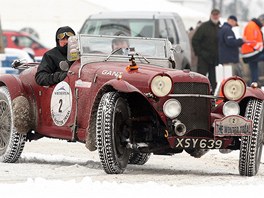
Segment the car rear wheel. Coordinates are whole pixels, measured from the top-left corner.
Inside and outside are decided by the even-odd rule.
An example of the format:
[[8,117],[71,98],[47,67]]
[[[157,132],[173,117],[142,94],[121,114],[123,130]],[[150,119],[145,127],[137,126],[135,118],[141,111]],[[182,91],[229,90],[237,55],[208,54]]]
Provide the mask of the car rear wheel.
[[252,129],[252,136],[243,136],[241,139],[240,153],[239,164],[239,169],[240,175],[245,176],[253,176],[257,174],[260,164],[262,151],[263,131],[264,114],[263,110],[264,110],[263,104],[264,105],[263,101],[254,99],[253,99],[248,102],[248,104],[246,110],[245,117],[253,122]]
[[11,163],[16,162],[20,156],[23,150],[25,143],[26,139],[26,135],[24,134],[19,134],[14,126],[13,117],[14,117],[12,108],[11,99],[8,89],[4,86],[0,87],[0,162],[4,162]]
[[128,163],[130,164],[143,165],[149,160],[151,153],[140,153],[132,152],[129,157],[129,161]]
[[96,131],[97,147],[101,163],[103,167],[105,172],[109,174],[116,174],[123,173],[128,163],[130,152],[126,146],[129,139],[129,127],[127,123],[130,117],[130,112],[128,104],[125,99],[121,97],[118,93],[114,92],[111,92],[104,94],[100,101],[97,113],[96,127]]

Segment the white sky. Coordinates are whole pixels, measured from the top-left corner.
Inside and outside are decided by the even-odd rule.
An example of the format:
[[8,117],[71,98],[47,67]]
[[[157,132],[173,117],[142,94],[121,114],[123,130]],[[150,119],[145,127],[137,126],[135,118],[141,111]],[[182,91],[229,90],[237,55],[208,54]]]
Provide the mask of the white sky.
[[161,11],[172,11],[176,12],[183,17],[186,23],[186,30],[191,25],[195,25],[199,19],[208,19],[207,14],[169,2],[165,0],[135,0],[131,1],[117,0],[76,0],[72,1],[58,0],[24,0],[20,1],[16,0],[1,0],[0,13],[2,28],[7,29],[19,30],[25,27],[32,27],[39,33],[41,41],[48,46],[51,47],[55,45],[55,33],[58,27],[68,25],[72,27],[76,32],[79,31],[86,18],[91,14],[102,11],[121,10]]

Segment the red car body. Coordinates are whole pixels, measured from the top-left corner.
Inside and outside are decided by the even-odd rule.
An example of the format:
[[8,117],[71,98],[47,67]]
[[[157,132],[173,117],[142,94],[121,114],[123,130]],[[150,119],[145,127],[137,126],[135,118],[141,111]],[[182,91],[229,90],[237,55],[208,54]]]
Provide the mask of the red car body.
[[[263,141],[264,97],[263,91],[257,88],[247,87],[241,78],[235,77],[228,79],[223,86],[224,97],[221,98],[223,102],[216,106],[215,101],[219,98],[212,95],[208,78],[200,74],[184,70],[175,70],[171,68],[171,62],[168,54],[170,50],[166,39],[131,38],[129,44],[137,46],[135,52],[124,55],[105,54],[108,48],[105,44],[109,41],[100,36],[79,35],[79,42],[80,58],[69,68],[67,78],[56,85],[45,87],[36,84],[35,79],[38,64],[27,64],[21,66],[28,67],[17,77],[6,74],[0,76],[0,120],[3,127],[4,138],[0,139],[0,161],[5,162],[15,162],[21,154],[26,140],[36,140],[43,137],[48,137],[83,142],[90,151],[98,150],[100,159],[105,172],[112,174],[122,173],[125,169],[127,164],[142,164],[146,163],[151,153],[161,155],[169,155],[185,151],[194,157],[200,157],[210,149],[231,150],[240,150],[239,170],[241,175],[251,176],[257,173],[260,162]],[[161,57],[144,57],[143,53],[148,54],[150,50],[156,51],[161,50],[156,56]],[[139,50],[145,42],[152,46],[145,51]],[[240,109],[239,113],[223,114],[231,109],[232,111]],[[161,58],[163,49],[166,58]],[[239,98],[231,98],[239,93]],[[13,149],[20,152],[13,153]],[[105,37],[111,39],[118,37]],[[153,47],[154,42],[158,48]],[[252,120],[257,124],[252,125]],[[253,157],[247,158],[248,154]]]

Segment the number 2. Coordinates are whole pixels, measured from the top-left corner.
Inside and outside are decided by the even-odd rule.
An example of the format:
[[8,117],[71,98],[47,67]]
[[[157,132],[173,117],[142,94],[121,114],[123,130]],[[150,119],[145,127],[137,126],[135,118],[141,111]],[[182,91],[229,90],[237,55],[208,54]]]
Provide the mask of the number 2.
[[61,106],[62,108],[63,100],[61,98],[59,101],[60,106],[59,104],[59,108],[58,112],[61,113],[62,113]]

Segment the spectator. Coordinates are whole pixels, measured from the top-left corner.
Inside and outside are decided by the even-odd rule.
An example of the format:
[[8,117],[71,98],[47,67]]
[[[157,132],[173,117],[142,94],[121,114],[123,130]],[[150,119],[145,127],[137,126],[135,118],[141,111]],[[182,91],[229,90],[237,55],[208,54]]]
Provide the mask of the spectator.
[[215,66],[218,65],[218,34],[220,23],[219,19],[220,17],[220,11],[217,9],[213,9],[211,12],[210,19],[207,21],[201,24],[199,28],[196,31],[192,39],[192,44],[194,51],[198,58],[198,61],[197,72],[202,74],[204,75],[208,74],[208,76],[212,86],[212,91],[214,91],[216,87],[216,81]]
[[[194,52],[192,45],[191,46],[191,70],[193,71],[197,71],[198,58],[197,57]],[[201,24],[203,22],[199,21],[198,21],[195,28],[192,28],[192,27],[189,29],[188,36],[191,44],[193,36],[196,31]]]
[[237,16],[232,15],[228,17],[227,22],[225,22],[219,31],[218,37],[219,43],[218,41],[219,51],[219,63],[221,64],[225,67],[230,66],[232,67],[232,75],[234,75],[241,76],[241,72],[239,68],[239,47],[243,44],[243,40],[240,38],[236,39],[234,32],[232,31],[232,27],[238,26],[237,20]]
[[[37,70],[36,76],[35,77],[37,84],[41,85],[42,86],[48,86],[56,84],[65,79],[67,75],[67,72],[61,70],[59,65],[61,61],[67,61],[68,38],[71,36],[75,35],[75,32],[70,27],[66,26],[62,27],[61,27],[57,30],[55,39],[56,41],[56,47],[48,51],[44,54],[41,62]],[[68,62],[70,65],[74,62]]]
[[245,42],[242,46],[241,50],[242,56],[244,62],[249,64],[249,66],[251,74],[251,83],[254,82],[258,82],[259,79],[258,74],[258,62],[264,60],[263,45],[263,35],[261,29],[263,27],[264,23],[264,14],[257,17],[259,18],[254,18],[250,21],[249,21],[244,30],[243,37],[245,41]]

